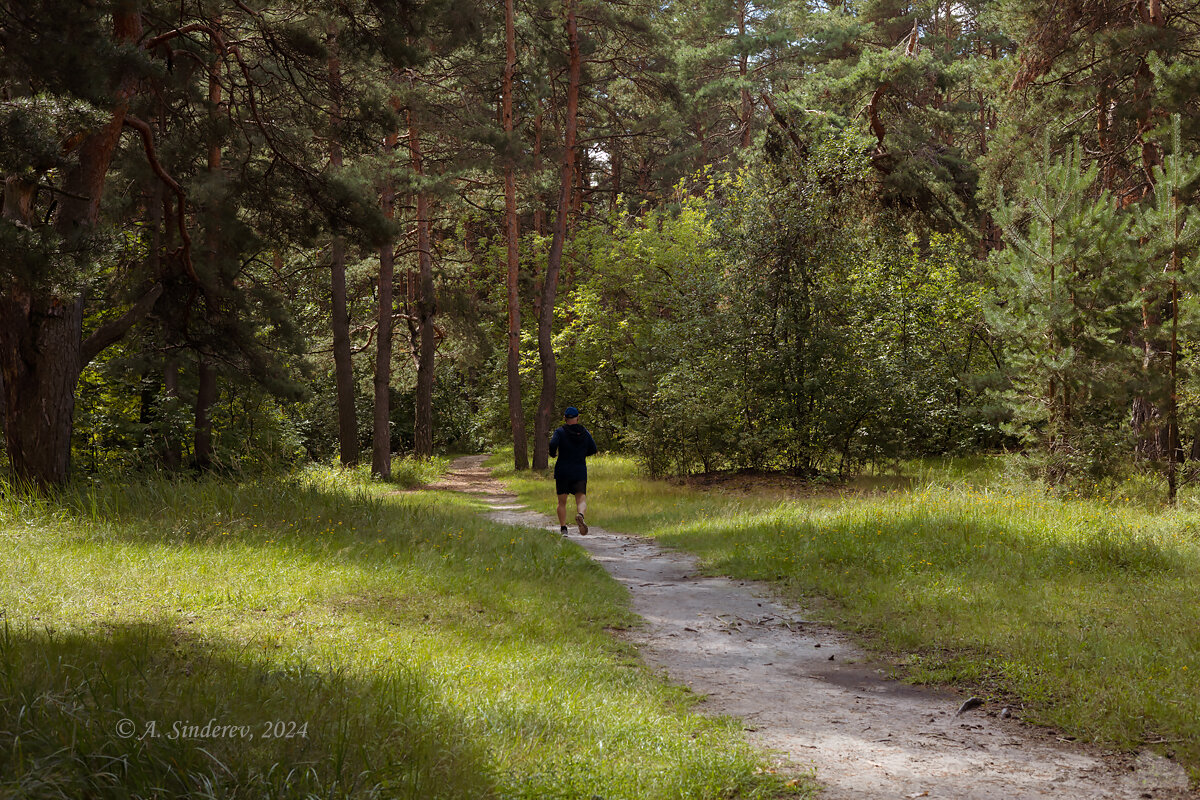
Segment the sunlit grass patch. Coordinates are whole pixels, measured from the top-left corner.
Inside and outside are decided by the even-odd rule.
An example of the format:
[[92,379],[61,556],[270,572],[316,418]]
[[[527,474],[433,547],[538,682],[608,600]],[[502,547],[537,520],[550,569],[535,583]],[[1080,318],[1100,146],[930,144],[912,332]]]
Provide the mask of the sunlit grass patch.
[[[1193,512],[1156,510],[1115,496],[1113,501],[1058,497],[1038,485],[1015,480],[994,464],[978,473],[965,464],[919,464],[911,490],[830,494],[804,498],[697,490],[639,478],[628,460],[607,456],[589,464],[589,516],[601,527],[655,536],[665,544],[697,553],[711,572],[769,581],[831,620],[863,633],[871,644],[893,655],[913,680],[957,683],[1000,700],[1023,702],[1025,716],[1082,738],[1128,748],[1158,741],[1200,775],[1200,601],[1200,516]],[[533,504],[547,505],[548,489],[536,475],[509,479]]]
[[[7,625],[0,643],[0,796],[43,797],[360,797],[537,797],[688,798],[776,796],[781,780],[755,771],[762,765],[733,721],[711,721],[689,711],[692,698],[652,677],[604,628],[631,622],[624,593],[582,550],[546,532],[483,522],[470,499],[443,492],[394,493],[394,485],[371,481],[364,472],[314,466],[297,473],[243,481],[150,478],[126,485],[79,485],[50,500],[8,491],[0,503],[0,535],[8,555],[0,572],[0,605]],[[176,724],[200,729],[208,722],[257,734],[167,738]],[[122,736],[121,720],[131,721],[135,735]]]

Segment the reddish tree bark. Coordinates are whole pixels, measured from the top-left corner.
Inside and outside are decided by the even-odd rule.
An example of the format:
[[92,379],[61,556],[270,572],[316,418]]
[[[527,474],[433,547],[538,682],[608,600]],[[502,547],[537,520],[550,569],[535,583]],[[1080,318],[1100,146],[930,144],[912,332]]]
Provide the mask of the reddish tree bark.
[[79,355],[82,325],[83,298],[38,297],[15,286],[0,299],[0,318],[6,320],[0,328],[0,355],[2,359],[7,453],[16,477],[42,488],[63,482],[68,475],[75,389],[81,368]]
[[552,343],[554,307],[571,203],[572,185],[575,175],[575,154],[581,60],[574,0],[567,0],[566,7],[569,55],[568,68],[568,83],[564,151],[560,182],[560,190],[553,236],[548,256],[539,317],[538,343],[542,372],[542,383],[535,426],[535,441],[533,463],[535,470],[548,468],[549,452],[548,448],[551,425],[554,418],[556,402],[557,365]]
[[513,102],[513,84],[516,71],[515,0],[505,0],[506,48],[506,61],[502,87],[502,125],[508,139],[504,172],[505,198],[507,275],[506,280],[508,311],[507,385],[510,426],[513,441],[515,470],[525,470],[529,465],[520,373],[520,350],[521,316],[519,289],[519,225],[517,213],[515,169]]

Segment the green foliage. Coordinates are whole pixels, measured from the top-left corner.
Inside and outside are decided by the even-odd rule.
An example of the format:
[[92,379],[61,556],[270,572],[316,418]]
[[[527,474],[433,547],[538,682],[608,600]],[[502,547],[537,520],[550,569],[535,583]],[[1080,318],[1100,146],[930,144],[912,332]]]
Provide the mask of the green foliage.
[[592,428],[631,448],[653,475],[744,468],[785,469],[804,474],[831,469],[853,471],[860,465],[915,453],[953,450],[977,442],[971,407],[977,393],[968,380],[986,354],[979,327],[980,300],[968,250],[959,236],[935,235],[924,243],[887,226],[872,232],[861,224],[858,189],[866,167],[853,139],[833,133],[812,142],[807,159],[796,162],[759,162],[729,176],[697,179],[691,190],[681,186],[679,210],[652,212],[583,234],[576,240],[591,266],[587,278],[570,295],[566,324],[556,341],[563,362],[560,388],[589,409]]
[[1048,140],[1042,162],[1031,167],[1011,205],[1001,195],[997,217],[1012,247],[994,253],[990,265],[998,290],[988,320],[1007,345],[1011,384],[1005,399],[1014,411],[1015,431],[1041,449],[1040,472],[1053,483],[1069,480],[1091,481],[1128,471],[1128,455],[1135,448],[1153,458],[1166,457],[1165,440],[1182,426],[1175,408],[1183,395],[1188,426],[1195,421],[1190,399],[1192,378],[1183,354],[1198,335],[1192,308],[1200,231],[1182,198],[1200,174],[1200,162],[1184,153],[1176,122],[1173,152],[1154,173],[1154,190],[1143,202],[1124,208],[1098,184],[1099,165],[1085,166],[1078,143],[1064,156],[1052,156]]
[[1173,123],[1172,147],[1163,164],[1155,167],[1153,193],[1133,209],[1131,233],[1138,241],[1137,258],[1146,265],[1147,281],[1142,291],[1148,302],[1163,309],[1157,324],[1147,329],[1145,335],[1148,339],[1170,343],[1145,360],[1145,369],[1155,380],[1148,385],[1159,390],[1150,396],[1168,413],[1162,423],[1175,425],[1177,441],[1181,430],[1197,431],[1200,420],[1194,400],[1196,375],[1188,356],[1200,339],[1200,318],[1197,314],[1196,299],[1200,281],[1200,223],[1190,202],[1200,179],[1200,158],[1184,151],[1180,119],[1176,117]]
[[[112,346],[82,371],[77,390],[73,447],[74,467],[90,476],[111,480],[122,473],[162,469],[170,465],[167,450],[178,449],[182,459],[175,467],[192,463],[191,429],[197,388],[196,362],[154,351],[152,339],[133,340]],[[248,475],[294,464],[307,452],[310,434],[297,410],[248,376],[230,370],[218,384],[218,397],[210,412],[214,430],[214,469]],[[178,369],[178,381],[174,395],[164,388],[165,370]]]
[[1078,145],[1062,158],[1051,155],[1048,143],[1042,162],[1031,168],[1015,203],[1007,204],[1001,196],[997,218],[1012,246],[992,254],[992,273],[998,287],[988,320],[1007,345],[1011,384],[1006,398],[1014,410],[1015,430],[1046,452],[1043,473],[1053,483],[1072,475],[1094,479],[1113,470],[1132,444],[1126,418],[1141,376],[1141,354],[1126,341],[1130,331],[1138,329],[1142,312],[1140,297],[1153,269],[1130,248],[1129,221],[1108,193],[1096,189],[1097,167],[1084,167]]
[[961,236],[932,233],[922,247],[914,236],[881,240],[848,275],[850,345],[857,358],[855,382],[847,391],[858,399],[859,412],[867,415],[860,434],[860,457],[876,461],[908,458],[923,452],[956,452],[990,444],[996,440],[980,401],[979,377],[991,368],[988,335],[982,327],[983,286],[976,280],[977,264]]

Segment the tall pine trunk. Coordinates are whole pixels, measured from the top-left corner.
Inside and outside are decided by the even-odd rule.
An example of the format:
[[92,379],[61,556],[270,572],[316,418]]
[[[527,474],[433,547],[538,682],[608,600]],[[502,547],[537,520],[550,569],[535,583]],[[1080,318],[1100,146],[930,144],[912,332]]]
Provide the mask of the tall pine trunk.
[[505,0],[506,28],[506,62],[502,90],[502,123],[508,141],[504,175],[507,253],[508,346],[507,353],[507,382],[509,415],[514,451],[514,466],[518,471],[529,467],[520,373],[520,350],[521,316],[519,290],[519,228],[516,199],[514,122],[513,117],[513,86],[516,69],[515,20],[515,0]]
[[[163,334],[169,350],[164,366],[163,386],[168,410],[162,421],[162,455],[164,466],[172,472],[182,467],[182,432],[179,422],[179,413],[182,407],[180,388],[180,361],[178,353],[172,346],[176,344],[171,324],[162,324]],[[173,201],[165,192],[161,192],[162,237],[159,255],[160,261],[172,250],[175,226],[175,207]],[[165,120],[162,127],[165,131]]]
[[416,202],[419,281],[416,305],[419,342],[417,353],[417,377],[415,397],[414,438],[414,454],[419,458],[430,458],[433,454],[432,398],[436,342],[433,322],[436,311],[433,282],[428,192],[420,184],[424,175],[419,126],[415,110],[409,108],[409,141],[412,169],[417,181]]
[[[202,352],[198,361],[198,388],[194,412],[194,467],[204,470],[211,468],[213,461],[212,425],[212,409],[218,397],[217,371],[208,356]],[[215,181],[221,169],[222,154],[220,141],[216,132],[216,123],[222,98],[222,90],[220,82],[220,59],[215,56],[221,49],[221,42],[215,33],[212,38],[214,60],[209,72],[209,111],[213,129],[209,138],[207,170],[211,181]],[[210,280],[216,280],[220,269],[219,212],[215,203],[208,209],[207,252]],[[214,19],[212,24],[215,31],[219,25],[219,19]]]
[[538,332],[539,355],[542,369],[542,383],[535,425],[535,442],[533,464],[534,469],[546,469],[549,464],[548,442],[556,404],[557,364],[552,344],[554,308],[571,201],[572,184],[575,176],[575,150],[581,61],[574,0],[567,0],[566,7],[569,50],[567,102],[564,149],[557,214],[544,280]]
[[[390,379],[391,374],[393,335],[394,241],[390,236],[380,247],[379,256],[377,337],[377,345],[374,381],[374,411],[373,428],[372,473],[386,479],[391,477]],[[390,176],[385,180],[381,196],[381,208],[388,221],[394,218],[395,193],[393,181]],[[385,149],[389,157],[394,152],[398,139],[398,134],[392,131],[385,140]]]
[[[358,464],[359,452],[352,356],[349,328],[350,324],[347,301],[345,246],[342,237],[335,232],[331,247],[331,316],[340,462],[344,467]],[[330,166],[335,171],[343,167],[343,156],[340,141],[341,85],[340,64],[337,52],[336,30],[330,27],[329,36],[328,78],[332,100],[333,134],[330,139]]]

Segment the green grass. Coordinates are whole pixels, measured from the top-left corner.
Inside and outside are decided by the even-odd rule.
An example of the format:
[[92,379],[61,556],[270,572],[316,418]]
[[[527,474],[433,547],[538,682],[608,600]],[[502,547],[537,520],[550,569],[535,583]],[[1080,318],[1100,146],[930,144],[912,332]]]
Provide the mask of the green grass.
[[395,457],[392,461],[392,473],[390,482],[404,488],[414,488],[433,482],[445,472],[451,458],[442,456],[435,456],[427,460],[408,457],[403,458]]
[[[780,494],[695,489],[638,478],[633,463],[615,456],[593,460],[589,477],[589,522],[612,529],[654,536],[666,545],[695,552],[710,572],[767,581],[837,624],[860,633],[868,644],[896,659],[897,671],[915,681],[957,684],[1006,702],[1024,703],[1024,717],[1077,737],[1122,748],[1158,743],[1200,777],[1200,517],[1194,510],[1164,511],[1128,502],[1118,489],[1109,502],[1055,497],[1039,487],[1014,481],[997,465],[923,464],[904,484],[912,488],[878,492],[815,492],[810,497],[787,498]],[[551,508],[553,491],[543,477],[501,471],[522,497],[543,510]]]
[[[707,719],[692,711],[693,697],[651,675],[607,629],[632,624],[625,593],[577,547],[543,531],[484,523],[471,500],[438,491],[394,493],[395,485],[372,483],[363,472],[312,467],[300,473],[248,482],[147,478],[120,485],[79,485],[48,501],[0,487],[0,533],[6,557],[0,571],[0,797],[41,798],[722,798],[777,797],[789,793],[745,741],[736,721]],[[202,729],[208,722],[246,728],[217,737]],[[423,467],[398,464],[412,480],[428,479]]]

